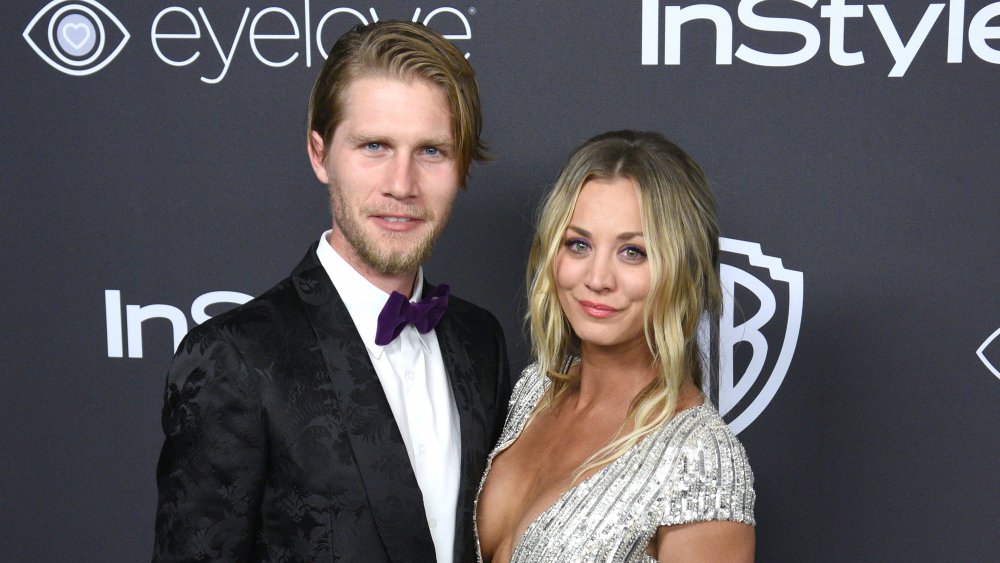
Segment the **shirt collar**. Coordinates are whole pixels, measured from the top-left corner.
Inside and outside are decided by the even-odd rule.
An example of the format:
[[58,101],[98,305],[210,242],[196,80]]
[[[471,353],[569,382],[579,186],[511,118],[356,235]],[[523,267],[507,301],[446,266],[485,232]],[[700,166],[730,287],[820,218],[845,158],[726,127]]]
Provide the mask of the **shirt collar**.
[[[346,307],[369,353],[376,358],[380,358],[384,350],[399,346],[401,339],[397,338],[390,345],[382,346],[375,344],[378,317],[388,298],[389,294],[375,286],[350,265],[328,242],[329,230],[321,236],[316,252],[317,256]],[[423,273],[421,265],[417,272],[414,290],[410,301],[417,301],[423,292]],[[434,330],[422,335],[417,332],[423,347],[429,347],[426,338],[434,337]],[[417,331],[411,326],[407,326],[405,331]]]

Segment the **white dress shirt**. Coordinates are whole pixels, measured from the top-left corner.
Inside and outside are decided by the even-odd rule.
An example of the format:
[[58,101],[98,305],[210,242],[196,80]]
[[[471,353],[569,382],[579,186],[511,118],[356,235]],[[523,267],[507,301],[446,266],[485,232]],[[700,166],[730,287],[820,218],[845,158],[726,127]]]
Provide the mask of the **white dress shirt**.
[[[408,325],[397,338],[384,347],[375,344],[377,319],[389,295],[369,282],[339,255],[329,244],[327,230],[319,241],[317,256],[346,306],[365,345],[401,434],[417,482],[421,490],[428,524],[439,563],[451,563],[453,559],[455,527],[460,467],[460,431],[457,411],[435,331],[420,334],[412,325]],[[416,301],[422,293],[422,267],[417,273],[412,301]]]

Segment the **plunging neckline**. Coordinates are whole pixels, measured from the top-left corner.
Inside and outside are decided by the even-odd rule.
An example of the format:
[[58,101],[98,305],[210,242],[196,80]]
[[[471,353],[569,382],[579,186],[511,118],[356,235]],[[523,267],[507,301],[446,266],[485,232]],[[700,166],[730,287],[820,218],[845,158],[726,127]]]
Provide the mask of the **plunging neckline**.
[[[570,495],[580,489],[589,488],[590,483],[609,470],[625,460],[647,439],[660,432],[677,421],[681,414],[704,407],[709,403],[703,403],[678,411],[658,428],[644,436],[630,447],[618,457],[605,465],[586,478],[562,492],[552,503],[535,517],[525,528],[513,544],[509,561],[513,561],[521,546],[523,540],[532,530],[538,526],[542,519],[558,506],[562,505]],[[512,437],[502,444],[498,444],[488,457],[486,467],[477,494],[474,508],[477,560],[482,563],[483,559],[478,530],[478,504],[486,479],[490,472],[495,457],[504,451],[517,441],[530,422],[532,416],[542,396],[551,385],[551,381],[545,378],[542,383],[542,389],[535,399],[535,403],[522,425]]]

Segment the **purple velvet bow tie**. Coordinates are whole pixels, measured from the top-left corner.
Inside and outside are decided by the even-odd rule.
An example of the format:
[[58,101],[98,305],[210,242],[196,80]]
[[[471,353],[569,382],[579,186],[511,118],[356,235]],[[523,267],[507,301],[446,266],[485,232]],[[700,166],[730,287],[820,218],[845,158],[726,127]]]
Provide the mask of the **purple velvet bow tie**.
[[425,334],[436,326],[446,311],[450,292],[448,284],[440,284],[432,289],[424,299],[416,303],[412,303],[402,294],[395,291],[391,293],[378,318],[375,343],[380,346],[388,345],[398,336],[408,324],[412,324],[420,333]]

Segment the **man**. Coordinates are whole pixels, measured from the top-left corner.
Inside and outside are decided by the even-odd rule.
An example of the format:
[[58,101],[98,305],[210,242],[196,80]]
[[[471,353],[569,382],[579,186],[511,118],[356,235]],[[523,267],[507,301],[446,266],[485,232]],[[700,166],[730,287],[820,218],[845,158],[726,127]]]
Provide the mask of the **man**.
[[168,376],[163,419],[165,440],[157,471],[159,493],[154,560],[383,561],[474,561],[472,507],[487,455],[501,429],[510,391],[505,345],[498,321],[486,311],[447,294],[447,286],[430,287],[420,268],[445,224],[472,160],[484,158],[478,95],[472,68],[456,48],[424,25],[384,21],[346,33],[333,47],[310,96],[308,153],[317,178],[328,186],[334,223],[287,279],[261,296],[192,330],[178,349]]

